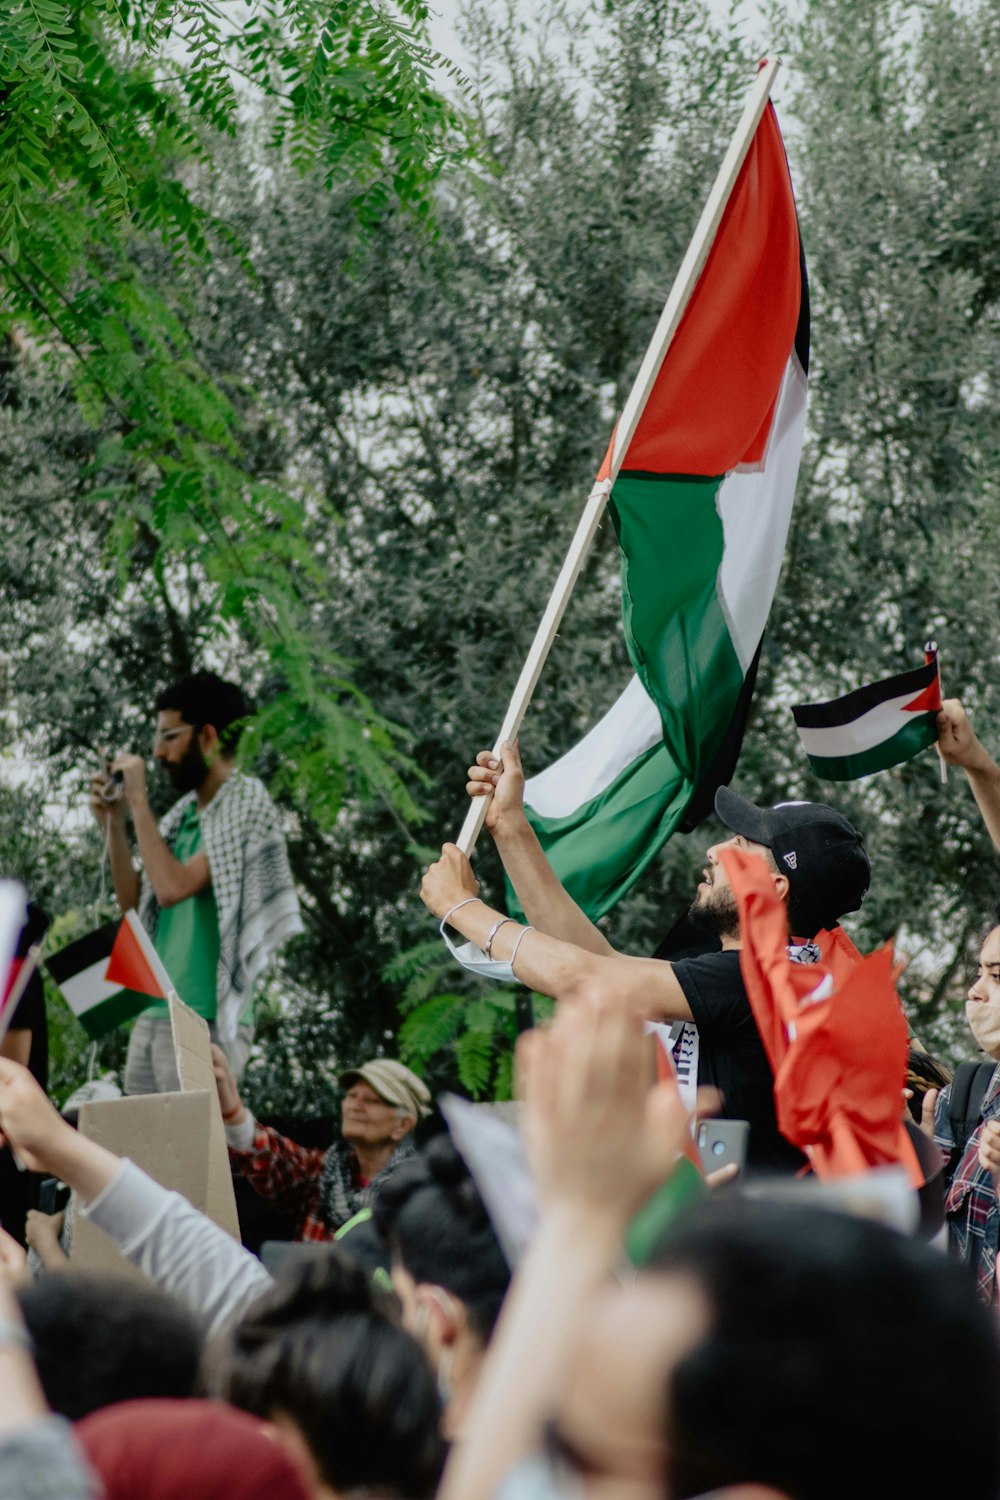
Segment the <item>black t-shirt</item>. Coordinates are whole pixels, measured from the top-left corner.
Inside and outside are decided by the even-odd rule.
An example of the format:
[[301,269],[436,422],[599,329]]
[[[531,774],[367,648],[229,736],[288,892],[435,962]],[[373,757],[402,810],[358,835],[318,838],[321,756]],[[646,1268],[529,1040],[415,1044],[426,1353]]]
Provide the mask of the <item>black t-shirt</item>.
[[807,1162],[802,1153],[779,1134],[773,1098],[773,1077],[742,979],[738,950],[729,950],[674,962],[673,969],[688,1002],[699,1034],[698,1085],[715,1085],[723,1095],[722,1118],[746,1120],[750,1127],[746,1167],[755,1172],[796,1172]]

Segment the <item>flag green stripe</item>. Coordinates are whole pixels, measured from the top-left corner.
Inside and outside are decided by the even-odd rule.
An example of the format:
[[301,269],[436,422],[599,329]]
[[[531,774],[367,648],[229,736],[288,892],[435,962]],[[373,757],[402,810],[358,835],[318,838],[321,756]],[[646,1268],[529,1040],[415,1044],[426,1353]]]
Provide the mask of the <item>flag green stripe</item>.
[[816,776],[824,780],[845,781],[857,779],[885,770],[910,759],[937,742],[936,712],[915,714],[911,723],[906,724],[895,734],[870,749],[860,753],[836,757],[808,756],[810,764]]
[[722,478],[683,478],[622,474],[612,490],[611,511],[622,552],[623,623],[632,664],[661,714],[666,748],[693,788],[722,743],[744,676],[720,603],[718,579],[724,548],[724,532],[716,501]]
[[[525,812],[559,880],[593,921],[612,909],[656,855],[681,818],[691,795],[691,785],[662,744],[646,750],[596,797],[584,803],[567,816],[546,818],[527,806]],[[508,911],[522,911],[508,881],[507,886]]]
[[149,1006],[149,997],[127,989],[121,989],[100,1003],[77,1014],[77,1019],[92,1039],[97,1040],[138,1015]]
[[722,480],[625,474],[614,485],[610,509],[622,549],[623,620],[631,659],[662,720],[663,743],[645,751],[599,794],[564,817],[548,818],[525,809],[559,879],[592,920],[602,916],[620,900],[677,827],[701,777],[722,744],[743,684],[743,672],[720,604],[718,582],[725,538],[716,500]]

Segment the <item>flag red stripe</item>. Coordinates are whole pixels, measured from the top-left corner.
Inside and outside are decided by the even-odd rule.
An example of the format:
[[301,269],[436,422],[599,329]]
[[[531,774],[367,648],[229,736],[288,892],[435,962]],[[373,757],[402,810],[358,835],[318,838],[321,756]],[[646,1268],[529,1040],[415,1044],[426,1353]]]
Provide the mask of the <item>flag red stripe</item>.
[[711,251],[643,411],[621,468],[660,474],[718,476],[742,465],[759,464],[763,459],[779,386],[794,344],[802,293],[798,225],[785,153],[773,108],[768,104],[727,205]]
[[116,936],[104,977],[108,983],[119,983],[122,987],[159,999],[166,999],[163,989],[127,921],[123,921]]

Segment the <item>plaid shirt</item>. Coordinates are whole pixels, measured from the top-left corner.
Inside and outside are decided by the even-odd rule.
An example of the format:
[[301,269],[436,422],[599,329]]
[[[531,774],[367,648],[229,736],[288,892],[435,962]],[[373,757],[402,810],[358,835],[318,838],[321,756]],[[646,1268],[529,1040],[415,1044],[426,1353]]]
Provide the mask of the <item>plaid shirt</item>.
[[1000,1117],[1000,1066],[994,1070],[985,1094],[981,1121],[964,1144],[955,1141],[949,1113],[950,1087],[943,1090],[938,1101],[935,1122],[935,1139],[947,1159],[958,1161],[946,1197],[945,1208],[950,1244],[953,1250],[975,1273],[978,1296],[986,1304],[997,1303],[996,1267],[1000,1232],[1000,1202],[991,1174],[979,1165],[978,1152],[980,1139],[986,1122]]
[[296,1238],[305,1241],[330,1241],[340,1226],[328,1224],[323,1216],[320,1186],[326,1150],[300,1146],[271,1128],[256,1122],[253,1146],[244,1152],[230,1148],[231,1161],[259,1194],[289,1216],[296,1225]]

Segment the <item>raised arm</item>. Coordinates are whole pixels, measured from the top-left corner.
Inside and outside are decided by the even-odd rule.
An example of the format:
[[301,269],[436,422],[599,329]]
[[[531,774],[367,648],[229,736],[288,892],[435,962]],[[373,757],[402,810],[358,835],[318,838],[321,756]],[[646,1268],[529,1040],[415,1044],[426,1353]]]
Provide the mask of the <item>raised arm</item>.
[[946,762],[964,769],[985,825],[995,847],[1000,851],[1000,768],[976,736],[969,718],[958,699],[945,699],[937,717],[939,753]]
[[596,954],[607,955],[615,951],[599,928],[586,915],[560,883],[523,811],[524,776],[517,744],[504,743],[499,762],[489,750],[478,753],[476,765],[469,768],[467,790],[471,798],[486,796],[490,798],[485,825],[492,835],[506,871],[530,924],[538,930]]
[[[648,1019],[691,1020],[691,1009],[669,962],[623,956],[609,948],[601,955],[584,947],[512,921],[504,921],[494,935],[490,956],[503,961],[514,959],[515,977],[528,987],[561,1001],[609,996],[630,1012]],[[421,886],[421,898],[439,919],[450,913],[449,924],[484,951],[491,931],[505,916],[478,897],[479,884],[465,855],[453,844],[444,845],[441,859],[429,867]]]
[[0,1141],[7,1140],[27,1167],[59,1177],[76,1191],[83,1212],[116,1243],[124,1256],[158,1286],[171,1293],[204,1319],[214,1333],[272,1283],[258,1260],[181,1196],[161,1186],[135,1166],[74,1130],[57,1113],[30,1074],[18,1065],[0,1058]]
[[202,849],[187,861],[179,861],[169,849],[160,832],[158,822],[148,801],[145,764],[141,757],[133,755],[121,755],[113,762],[112,769],[122,773],[126,800],[131,811],[136,840],[143,869],[160,906],[169,907],[183,901],[211,884],[211,874],[207,856]]
[[685,1137],[687,1120],[676,1091],[644,1085],[642,1028],[617,1006],[594,1003],[561,1012],[549,1033],[530,1033],[519,1048],[519,1062],[525,1061],[525,1130],[541,1205],[541,1224],[511,1286],[481,1373],[461,1443],[454,1445],[437,1500],[491,1500],[509,1469],[541,1447],[545,1424],[554,1414],[569,1377],[581,1326],[618,1259],[624,1228],[646,1197],[671,1171]]
[[122,913],[137,907],[140,893],[140,876],[134,865],[126,827],[126,810],[123,798],[109,802],[102,794],[110,779],[108,770],[101,770],[92,775],[89,802],[90,809],[106,842],[110,871],[116,898]]

